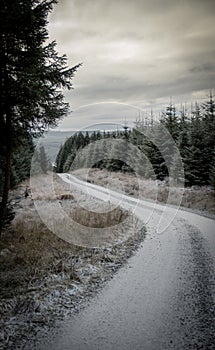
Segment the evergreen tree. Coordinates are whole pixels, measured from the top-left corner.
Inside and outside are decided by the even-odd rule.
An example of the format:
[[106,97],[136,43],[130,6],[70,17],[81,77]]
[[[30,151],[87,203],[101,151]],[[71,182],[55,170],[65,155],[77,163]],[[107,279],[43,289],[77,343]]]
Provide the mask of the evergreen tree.
[[97,139],[96,131],[93,131],[93,132],[90,137],[90,142],[96,141]]
[[209,100],[205,103],[202,104],[202,109],[204,113],[203,120],[205,120],[210,123],[210,122],[214,123],[215,115],[215,99],[214,101],[212,91],[211,89],[209,96]]
[[180,153],[183,159],[186,158],[186,151],[189,146],[189,136],[191,123],[188,122],[188,119],[185,108],[183,106],[182,109],[180,113],[179,122],[179,133],[177,141],[177,145],[180,151]]
[[[22,181],[29,177],[30,173],[31,161],[34,151],[34,144],[31,135],[27,134],[23,137],[22,142],[13,153],[11,161],[11,168],[10,187],[13,188],[17,185]],[[3,170],[5,166],[5,160],[4,155],[0,155],[0,197],[3,191],[3,176],[4,178]]]
[[195,107],[192,111],[192,115],[189,123],[186,117],[185,110],[182,109],[179,124],[180,131],[179,136],[177,142],[183,161],[184,165],[185,177],[185,184],[191,186],[189,185],[199,184],[200,168],[198,165],[202,164],[202,160],[201,141],[202,126],[201,121],[201,112],[198,104],[196,102]]
[[10,187],[12,188],[16,186],[22,181],[26,179],[30,176],[31,160],[33,155],[34,149],[34,145],[32,136],[30,134],[26,134],[26,135],[27,136],[23,137],[22,142],[13,154],[12,159],[12,166],[11,170]]
[[214,156],[209,169],[209,182],[213,189],[214,191],[215,189],[215,154]]
[[48,170],[51,170],[52,166],[51,165],[50,160],[49,160],[44,147],[42,144],[39,149],[39,156],[41,169],[44,174],[47,174]]
[[192,111],[191,125],[189,131],[189,140],[188,145],[185,149],[184,157],[185,171],[185,176],[188,185],[204,185],[209,184],[209,170],[211,166],[213,158],[215,146],[215,114],[214,103],[213,98],[211,93],[209,99],[209,100],[201,106],[196,103],[194,111]]
[[64,165],[67,159],[67,158],[70,153],[71,152],[67,150],[66,144],[64,144],[60,149],[57,156],[56,161],[56,172],[58,173],[62,173],[63,171]]
[[175,141],[176,139],[177,141],[179,130],[179,128],[178,117],[176,113],[176,109],[174,105],[170,102],[169,106],[166,107],[166,110],[163,114],[162,112],[161,122],[168,130]]
[[90,141],[89,133],[87,132],[86,132],[84,140],[84,145],[88,145]]
[[[161,122],[155,122],[153,115],[151,115],[151,121],[144,119],[136,121],[136,128],[131,131],[126,129],[113,132],[101,133],[94,131],[90,136],[76,135],[66,141],[63,147],[65,156],[62,158],[62,147],[59,152],[58,159],[62,160],[61,167],[65,165],[62,171],[68,168],[73,156],[68,158],[68,154],[72,153],[76,144],[83,149],[81,156],[84,159],[79,159],[79,166],[105,168],[112,171],[122,171],[126,172],[134,170],[138,172],[145,177],[154,177],[153,170],[157,179],[163,180],[170,175],[176,184],[184,180],[185,174],[185,184],[191,186],[196,184],[200,185],[213,184],[214,169],[215,129],[215,103],[211,92],[208,101],[201,106],[196,103],[194,110],[192,107],[191,118],[188,114],[184,106],[177,115],[175,107],[170,103],[162,117]],[[130,146],[131,143],[138,147],[143,154],[136,152]],[[176,145],[179,150],[182,158],[182,163],[176,151]],[[100,152],[104,152],[104,160],[98,161],[103,156]],[[89,147],[85,152],[84,150],[89,141]],[[107,139],[114,141],[106,144]],[[100,140],[100,146],[94,141]],[[174,136],[175,144],[170,136]],[[123,140],[127,142],[127,148],[123,142]],[[181,164],[184,163],[184,171]]]
[[62,166],[61,161],[63,150],[63,145],[61,145],[56,158],[55,163],[55,171],[58,173],[62,172],[62,168],[63,164]]
[[75,150],[72,151],[74,152],[72,152],[68,155],[66,160],[63,166],[63,172],[66,173],[70,171],[72,164],[72,163],[74,159],[76,154]]
[[184,158],[185,170],[185,176],[186,184],[189,185],[196,185],[205,184],[204,181],[204,177],[205,173],[203,172],[202,171],[203,164],[202,163],[202,153],[200,149],[196,146],[192,145],[187,149],[187,154],[185,160]]
[[59,56],[55,48],[57,43],[53,42],[45,45],[48,38],[47,25],[47,17],[57,0],[28,0],[24,1],[20,0],[1,0],[0,7],[0,121],[0,145],[4,160],[5,168],[2,172],[3,188],[2,198],[0,212],[0,233],[3,227],[3,223],[6,213],[6,209],[10,185],[12,158],[13,154],[22,141],[23,136],[26,132],[36,135],[42,134],[49,126],[55,126],[68,110],[68,105],[64,101],[62,88],[71,88],[71,79],[79,65],[69,69],[66,64],[66,56]]
[[84,146],[85,144],[85,138],[83,134],[84,133],[79,132],[76,139],[75,144],[76,144],[76,148],[79,149],[79,148]]
[[209,100],[205,103],[202,106],[202,129],[203,135],[204,144],[203,142],[204,150],[203,148],[204,162],[205,164],[207,169],[209,169],[213,161],[215,149],[215,101],[213,98],[212,91],[210,91]]

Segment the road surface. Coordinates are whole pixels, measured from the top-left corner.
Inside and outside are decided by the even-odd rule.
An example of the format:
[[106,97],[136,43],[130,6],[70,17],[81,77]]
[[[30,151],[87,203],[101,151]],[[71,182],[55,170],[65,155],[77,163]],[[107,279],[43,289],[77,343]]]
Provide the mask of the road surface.
[[[215,224],[214,220],[183,210],[161,205],[155,205],[148,201],[139,201],[113,191],[108,191],[98,186],[88,184],[87,192],[98,198],[118,203],[128,209],[134,210],[136,215],[146,223],[147,235],[138,252],[131,258],[126,266],[120,270],[101,292],[94,297],[86,308],[76,315],[61,322],[50,332],[40,349],[65,350],[133,350],[194,349],[215,349],[215,325],[214,321],[215,299],[214,277],[215,259]],[[86,183],[66,174],[61,174],[61,178],[65,181],[70,182],[77,188],[86,191]]]

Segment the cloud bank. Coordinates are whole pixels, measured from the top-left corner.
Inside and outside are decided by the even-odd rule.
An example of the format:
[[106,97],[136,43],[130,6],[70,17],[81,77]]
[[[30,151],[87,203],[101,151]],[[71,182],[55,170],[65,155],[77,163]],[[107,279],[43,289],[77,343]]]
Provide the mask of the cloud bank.
[[[66,99],[74,110],[84,105],[115,101],[136,106],[142,109],[159,108],[169,103],[169,97],[173,95],[173,101],[182,103],[205,97],[209,89],[214,88],[215,56],[215,26],[214,22],[215,0],[149,0],[134,0],[133,2],[126,0],[115,1],[111,0],[60,0],[50,17],[49,29],[51,41],[56,38],[58,51],[62,54],[66,54],[69,60],[69,65],[74,65],[83,61],[83,67],[79,69],[74,80],[74,90],[66,94]],[[119,110],[114,116],[121,122],[124,115],[118,115]],[[76,119],[75,112],[73,122],[78,125],[78,119],[80,115],[80,110]],[[90,122],[93,112],[90,117],[85,115],[86,121]],[[69,127],[69,121],[65,126]]]

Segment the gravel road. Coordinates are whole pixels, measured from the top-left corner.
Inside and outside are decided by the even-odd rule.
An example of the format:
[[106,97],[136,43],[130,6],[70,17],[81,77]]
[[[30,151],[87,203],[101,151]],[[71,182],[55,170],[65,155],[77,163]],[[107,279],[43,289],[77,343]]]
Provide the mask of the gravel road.
[[96,295],[80,313],[61,322],[50,332],[46,340],[42,342],[40,349],[65,350],[70,349],[79,350],[122,350],[136,350],[140,349],[149,350],[178,349],[215,349],[215,324],[214,320],[215,302],[214,274],[215,262],[215,224],[214,220],[176,208],[155,204],[148,201],[139,201],[95,185],[85,183],[69,175],[61,174],[62,179],[100,199],[108,200],[134,211],[136,215],[142,219],[147,228],[147,236],[136,254],[131,258],[126,266],[120,270],[101,292]]

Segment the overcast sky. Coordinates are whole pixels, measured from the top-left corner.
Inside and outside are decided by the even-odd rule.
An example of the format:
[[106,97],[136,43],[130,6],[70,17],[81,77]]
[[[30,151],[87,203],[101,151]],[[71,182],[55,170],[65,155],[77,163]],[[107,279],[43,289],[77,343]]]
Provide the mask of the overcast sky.
[[210,88],[215,88],[215,0],[85,0],[60,0],[49,18],[49,32],[51,40],[56,40],[59,53],[67,55],[70,67],[83,61],[83,65],[78,71],[73,81],[75,89],[65,94],[66,98],[74,112],[64,120],[60,127],[61,129],[82,127],[99,122],[123,122],[125,117],[130,124],[138,115],[138,108],[149,111],[151,107],[156,110],[168,104],[171,96],[176,104],[204,99]]

